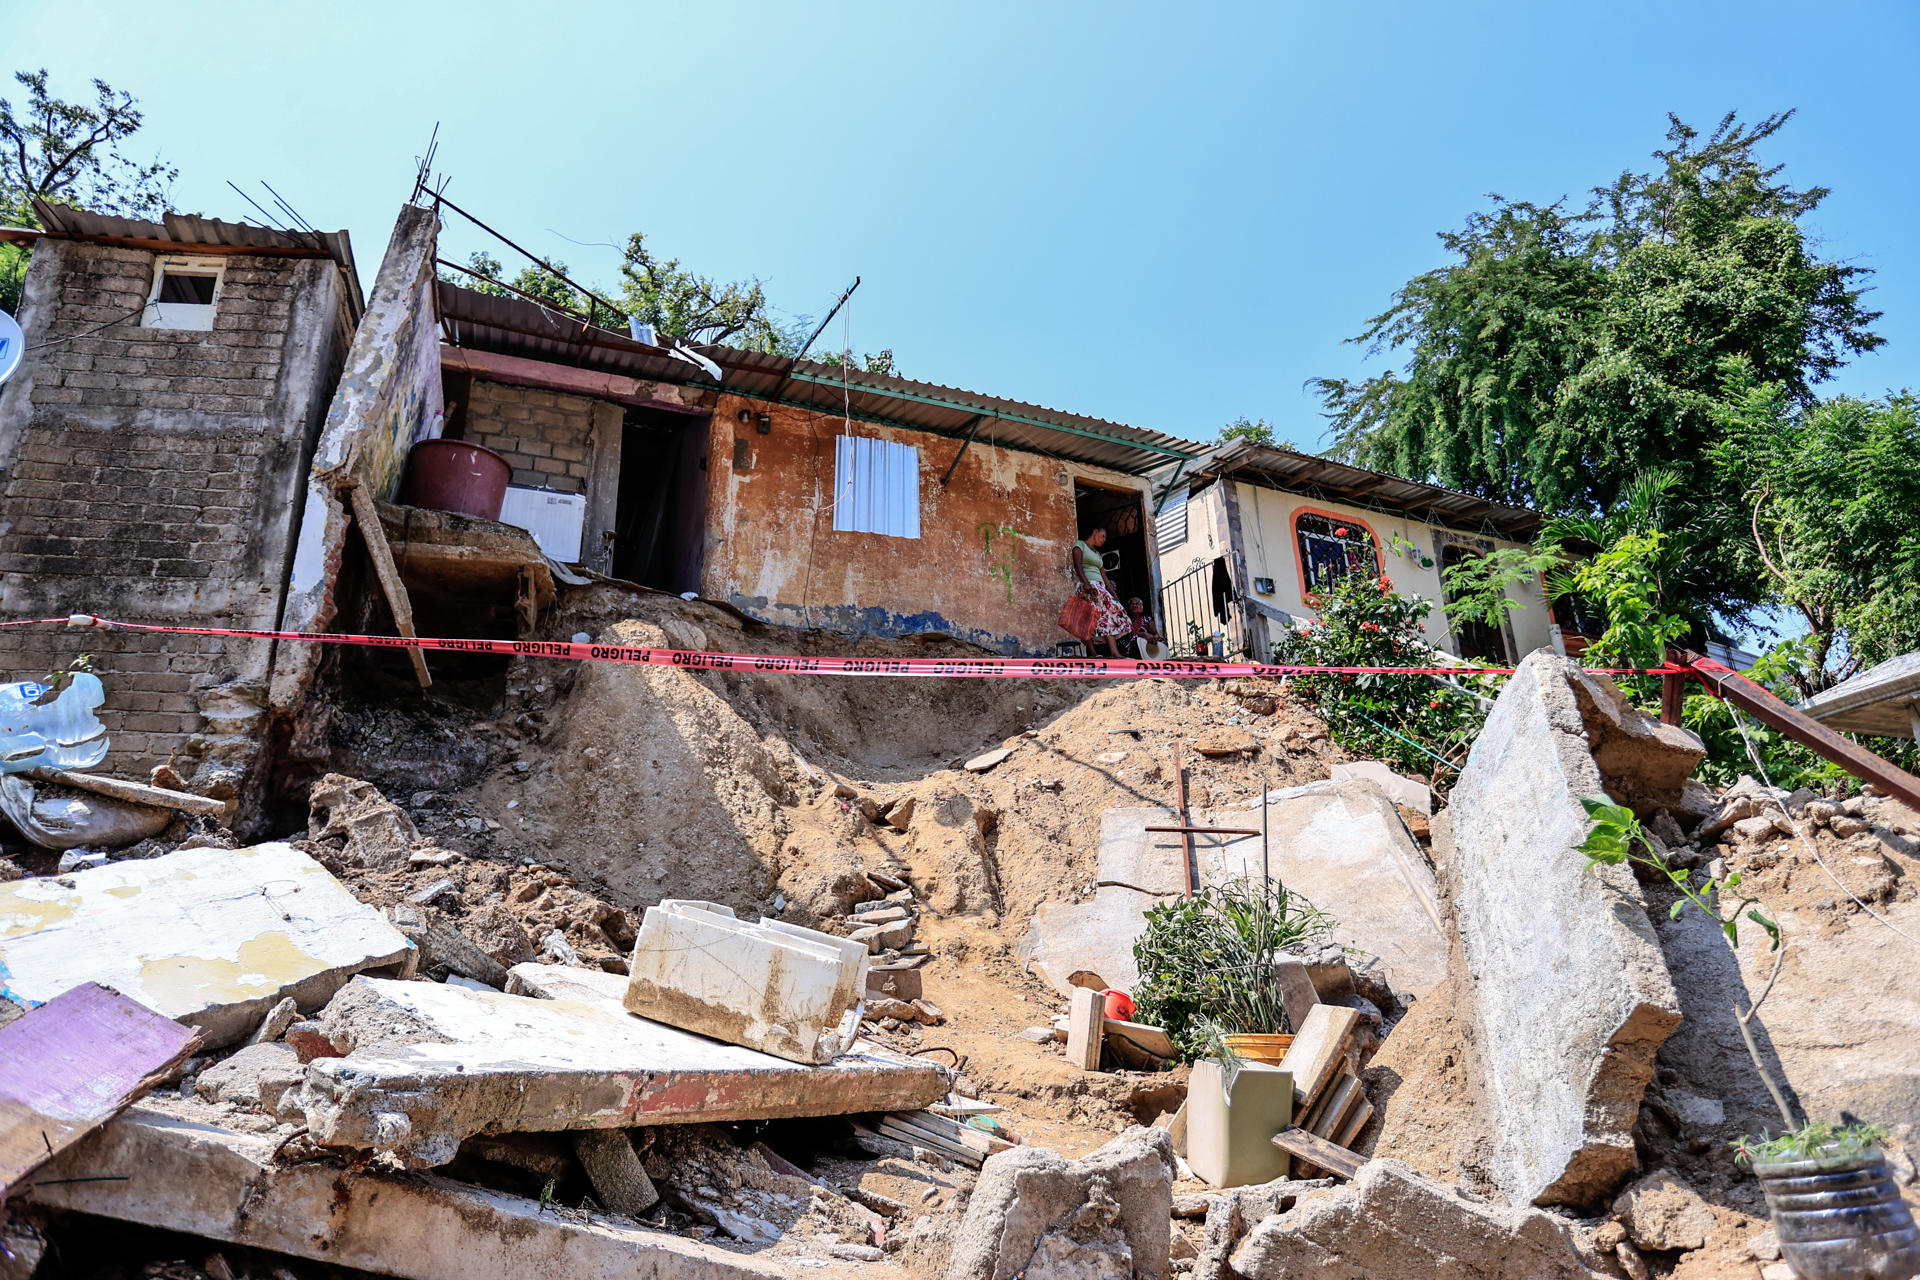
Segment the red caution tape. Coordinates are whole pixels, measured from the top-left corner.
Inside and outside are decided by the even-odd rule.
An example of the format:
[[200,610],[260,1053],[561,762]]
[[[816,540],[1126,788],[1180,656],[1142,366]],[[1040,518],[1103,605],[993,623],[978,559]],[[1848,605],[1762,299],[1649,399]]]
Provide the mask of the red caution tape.
[[[1080,658],[863,658],[721,653],[589,643],[387,636],[187,627],[117,621],[85,613],[66,617],[9,621],[0,626],[69,625],[154,632],[471,654],[482,654],[778,674],[972,678],[1204,678],[1338,674],[1434,675],[1449,676],[1511,675],[1515,668],[1442,666],[1396,667],[1288,665],[1189,659],[1151,660]],[[1590,668],[1595,674],[1671,675],[1685,668]]]

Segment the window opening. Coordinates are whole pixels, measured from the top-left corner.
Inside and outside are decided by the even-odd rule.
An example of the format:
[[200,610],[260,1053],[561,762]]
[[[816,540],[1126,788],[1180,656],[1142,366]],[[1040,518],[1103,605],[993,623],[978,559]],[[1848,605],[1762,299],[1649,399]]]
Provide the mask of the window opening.
[[1371,530],[1357,521],[1340,519],[1303,511],[1296,513],[1294,521],[1305,588],[1309,593],[1328,590],[1350,574],[1375,575],[1380,571],[1377,549]]
[[144,327],[196,330],[211,330],[224,267],[201,260],[173,261],[162,259],[156,263],[153,287],[143,321]]

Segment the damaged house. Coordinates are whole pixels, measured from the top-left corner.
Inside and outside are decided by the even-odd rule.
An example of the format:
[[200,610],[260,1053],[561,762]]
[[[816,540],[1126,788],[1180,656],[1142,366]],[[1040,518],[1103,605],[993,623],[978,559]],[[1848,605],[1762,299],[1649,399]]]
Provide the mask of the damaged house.
[[[92,613],[138,623],[271,630],[281,625],[304,478],[364,301],[347,233],[281,231],[174,213],[155,224],[34,202],[44,231],[8,229],[8,238],[35,247],[17,318],[28,341],[23,364],[0,393],[0,605],[12,619]],[[0,669],[21,673],[61,671],[89,651],[103,679],[122,690],[101,713],[122,761],[141,770],[170,760],[245,770],[259,742],[273,643],[239,638],[123,633],[105,653],[85,632],[39,628],[0,632]]]
[[[1465,559],[1527,545],[1542,525],[1538,512],[1247,440],[1231,440],[1173,473],[1155,516],[1156,545],[1166,583],[1163,628],[1181,654],[1215,645],[1215,652],[1248,652],[1263,658],[1277,630],[1316,616],[1315,595],[1349,573],[1386,576],[1399,591],[1444,603],[1443,570]],[[1585,644],[1580,622],[1562,603],[1551,608],[1538,580],[1513,585],[1507,593],[1517,607],[1501,627],[1447,616],[1443,604],[1426,621],[1427,638],[1437,650],[1504,666],[1541,647],[1574,654]]]

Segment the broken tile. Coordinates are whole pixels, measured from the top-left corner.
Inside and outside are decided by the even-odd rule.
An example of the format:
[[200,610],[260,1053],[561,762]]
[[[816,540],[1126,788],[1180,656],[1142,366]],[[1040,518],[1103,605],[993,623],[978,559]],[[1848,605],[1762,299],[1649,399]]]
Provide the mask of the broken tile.
[[992,769],[1009,758],[1012,753],[1012,748],[999,748],[976,756],[966,761],[964,767],[967,771],[981,773]]
[[861,1041],[826,1067],[806,1066],[630,1015],[617,1003],[626,980],[601,971],[521,964],[509,979],[521,990],[563,990],[568,998],[548,1000],[427,983],[358,979],[336,997],[322,1022],[335,1041],[363,1027],[366,1035],[346,1057],[311,1061],[301,1102],[311,1134],[320,1144],[392,1150],[417,1167],[452,1159],[461,1140],[476,1133],[630,1127],[695,1120],[715,1122],[912,1109],[938,1099],[947,1090],[947,1075],[935,1062],[904,1058]]
[[99,982],[162,1014],[200,1028],[209,1047],[244,1039],[279,1000],[291,996],[301,1008],[318,1008],[355,972],[411,963],[413,948],[372,908],[362,904],[312,858],[282,842],[237,849],[195,848],[148,860],[129,860],[66,876],[27,879],[0,886],[0,997],[24,1004],[43,1002],[83,982]]
[[766,918],[753,926],[735,918],[731,909],[717,904],[670,899],[646,910],[632,955],[625,1007],[640,1016],[800,1062],[829,1062],[852,1038],[851,1016],[865,989],[867,944]]

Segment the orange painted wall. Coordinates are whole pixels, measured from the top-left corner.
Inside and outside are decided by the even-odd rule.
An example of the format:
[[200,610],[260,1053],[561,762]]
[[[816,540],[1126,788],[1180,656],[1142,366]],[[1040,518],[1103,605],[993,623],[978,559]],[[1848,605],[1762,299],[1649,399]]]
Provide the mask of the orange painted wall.
[[[765,621],[863,634],[900,635],[938,631],[1011,654],[1048,652],[1066,635],[1055,625],[1059,609],[1073,586],[1066,559],[1075,537],[1074,481],[1140,490],[1143,482],[1114,472],[991,445],[985,425],[944,489],[938,482],[962,445],[958,439],[855,421],[852,433],[918,447],[922,537],[914,539],[833,530],[835,438],[846,431],[841,417],[722,395],[711,419],[708,529],[702,592]],[[772,432],[761,436],[750,417],[771,413]],[[745,467],[733,465],[743,447]]]

